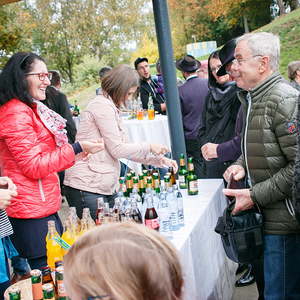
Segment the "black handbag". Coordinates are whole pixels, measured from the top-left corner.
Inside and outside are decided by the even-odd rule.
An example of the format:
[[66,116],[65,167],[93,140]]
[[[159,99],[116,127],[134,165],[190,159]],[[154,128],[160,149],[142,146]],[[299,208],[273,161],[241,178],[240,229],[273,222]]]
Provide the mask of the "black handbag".
[[255,209],[251,209],[242,211],[235,215],[232,215],[232,211],[235,205],[235,200],[232,200],[224,210],[223,216],[219,217],[214,231],[220,234],[224,249],[228,258],[238,263],[250,263],[261,256],[263,252],[263,219],[262,214]]

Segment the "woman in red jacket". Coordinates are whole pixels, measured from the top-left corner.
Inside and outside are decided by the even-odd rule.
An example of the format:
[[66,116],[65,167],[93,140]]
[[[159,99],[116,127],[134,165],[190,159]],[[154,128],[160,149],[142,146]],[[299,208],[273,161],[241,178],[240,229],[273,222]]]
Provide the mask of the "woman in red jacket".
[[41,101],[45,100],[45,91],[50,82],[51,76],[43,59],[34,53],[19,52],[13,55],[6,64],[0,76],[0,166],[2,175],[10,177],[17,187],[18,195],[13,198],[7,212],[14,230],[12,240],[21,257],[27,258],[32,269],[41,268],[47,265],[46,255],[45,238],[47,231],[47,224],[50,219],[55,221],[58,232],[62,233],[62,225],[57,213],[61,204],[60,188],[57,172],[61,171],[72,166],[77,158],[79,159],[90,153],[94,153],[104,149],[103,143],[94,143],[85,141],[68,144],[65,128],[65,120],[53,111],[47,108]]

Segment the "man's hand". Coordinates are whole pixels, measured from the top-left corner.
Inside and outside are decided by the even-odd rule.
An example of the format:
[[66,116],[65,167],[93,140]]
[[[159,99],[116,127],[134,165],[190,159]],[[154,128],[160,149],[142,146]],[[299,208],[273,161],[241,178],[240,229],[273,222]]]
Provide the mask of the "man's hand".
[[228,167],[224,173],[223,175],[224,179],[228,182],[231,174],[233,175],[233,179],[237,181],[244,178],[245,176],[245,170],[242,166],[238,165],[233,165],[229,167]]
[[92,142],[90,141],[81,141],[79,142],[82,148],[83,152],[89,154],[93,154],[103,150],[104,149],[104,145],[103,141]]
[[218,157],[217,150],[218,144],[211,143],[207,143],[201,147],[201,151],[203,156],[205,160],[209,161],[210,160]]
[[176,161],[165,157],[162,157],[161,159],[161,163],[162,163],[164,167],[172,167],[174,171],[174,173],[177,173],[178,169],[178,166]]
[[254,203],[250,196],[250,190],[248,189],[223,189],[223,193],[228,196],[232,196],[235,197],[235,206],[232,212],[232,214],[235,214],[241,211],[249,209],[253,207],[254,205]]

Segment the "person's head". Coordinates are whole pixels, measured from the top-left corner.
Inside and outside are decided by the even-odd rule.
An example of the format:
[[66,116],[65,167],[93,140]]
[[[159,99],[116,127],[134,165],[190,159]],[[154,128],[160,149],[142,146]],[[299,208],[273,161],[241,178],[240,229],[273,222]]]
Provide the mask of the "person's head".
[[197,70],[197,74],[199,78],[202,78],[207,79],[208,77],[208,62],[207,60],[204,60],[200,61],[201,65],[199,69]]
[[74,300],[88,299],[88,297],[108,295],[107,300],[175,300],[181,299],[182,288],[183,284],[182,271],[176,251],[173,246],[158,233],[140,224],[132,223],[115,223],[113,224],[107,224],[96,228],[82,236],[71,248],[68,253],[64,256],[65,276],[65,284],[68,295]]
[[300,83],[300,61],[293,61],[288,64],[288,76],[291,81],[296,81]]
[[280,52],[280,42],[278,36],[271,33],[263,32],[253,33],[246,34],[238,38],[234,54],[235,58],[232,63],[231,70],[235,75],[235,81],[239,87],[245,90],[250,90],[254,88],[276,71],[278,71]]
[[196,74],[197,76],[197,71],[201,66],[201,65],[200,61],[196,60],[192,55],[187,55],[183,57],[183,58],[176,61],[176,68],[181,71],[185,79],[191,75]]
[[156,63],[156,68],[157,74],[161,74],[161,64],[159,58]]
[[99,71],[99,76],[101,82],[104,77],[112,68],[108,66],[104,66],[106,67],[102,67]]
[[118,65],[112,69],[107,74],[102,80],[101,85],[103,92],[109,96],[113,101],[118,108],[127,101],[132,99],[135,94],[139,84],[139,77],[136,71],[127,65]]
[[150,67],[148,63],[148,59],[144,57],[138,57],[135,61],[134,63],[135,69],[138,73],[140,77],[142,80],[146,80],[150,79],[151,75],[150,71]]
[[222,86],[223,85],[227,82],[230,81],[230,76],[227,74],[220,76],[217,75],[218,70],[221,68],[222,64],[219,58],[219,51],[213,51],[215,52],[211,53],[208,59],[208,72],[209,84],[212,88],[213,87],[220,85]]
[[236,45],[236,39],[233,39],[229,41],[219,50],[219,58],[222,64],[222,65],[217,72],[217,76],[222,76],[228,74],[232,75],[231,74],[231,68],[232,62],[234,59],[234,53]]
[[43,59],[39,56],[30,52],[18,52],[10,58],[4,67],[0,75],[0,105],[4,104],[10,100],[16,98],[25,103],[30,105],[34,100],[44,100],[46,97],[45,91],[47,86],[50,85],[51,74],[48,72],[47,67]]
[[59,71],[53,70],[49,70],[49,73],[53,74],[52,75],[51,82],[51,86],[53,86],[59,89],[61,86],[61,80],[60,76]]

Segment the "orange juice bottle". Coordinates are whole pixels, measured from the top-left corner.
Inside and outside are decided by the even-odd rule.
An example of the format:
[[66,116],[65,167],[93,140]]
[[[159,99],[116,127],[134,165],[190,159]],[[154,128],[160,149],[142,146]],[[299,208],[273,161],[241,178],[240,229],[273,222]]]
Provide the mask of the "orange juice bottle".
[[[75,233],[72,226],[71,227],[71,223],[69,219],[68,218],[65,222],[65,230],[61,238],[71,246],[72,246],[75,241]],[[64,255],[66,254],[68,250],[62,249],[63,256]]]
[[153,99],[152,95],[150,95],[148,103],[148,119],[150,120],[154,120],[155,116],[154,106],[153,103]]
[[56,237],[54,236],[59,237],[55,227],[55,222],[53,221],[48,221],[48,233],[46,237],[46,241],[47,259],[47,263],[52,270],[56,269],[55,268],[55,262],[57,261],[62,260],[62,249],[58,243],[52,238]]

